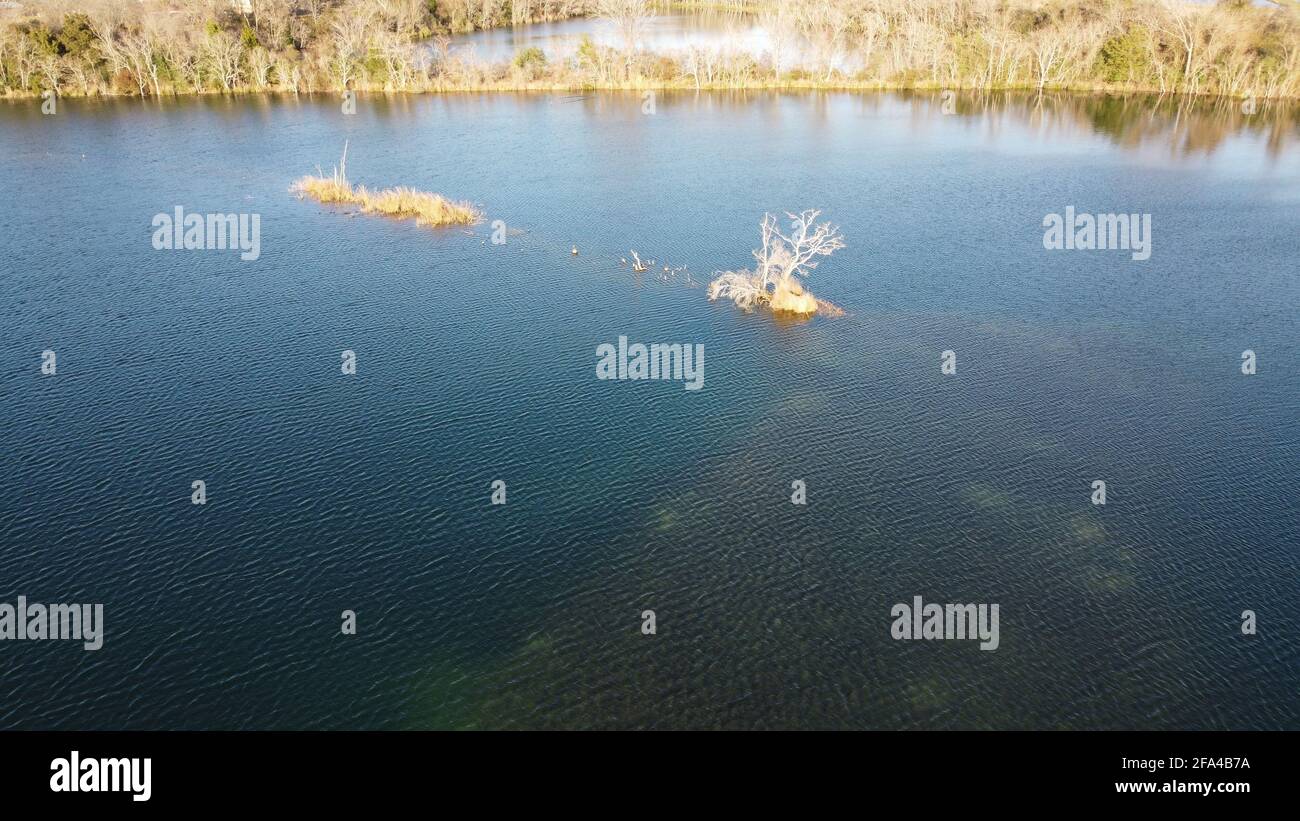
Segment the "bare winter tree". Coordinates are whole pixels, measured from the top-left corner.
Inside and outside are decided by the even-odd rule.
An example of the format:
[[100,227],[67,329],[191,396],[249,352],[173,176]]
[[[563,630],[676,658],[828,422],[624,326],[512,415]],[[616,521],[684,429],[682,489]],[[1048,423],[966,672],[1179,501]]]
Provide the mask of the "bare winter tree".
[[9,86],[10,82],[7,62],[7,55],[11,49],[10,41],[7,32],[0,31],[0,86]]
[[779,1],[765,7],[758,13],[758,21],[766,35],[774,70],[779,76],[785,71],[789,53],[798,37],[796,15],[791,3]]
[[255,10],[255,20],[259,38],[264,45],[273,49],[280,48],[288,39],[291,21],[295,8],[294,0],[258,0]]
[[257,90],[267,90],[271,84],[276,60],[274,53],[260,46],[256,46],[248,51],[246,60],[248,79]]
[[1037,88],[1041,92],[1052,77],[1052,73],[1064,59],[1066,47],[1066,40],[1064,34],[1054,26],[1049,26],[1036,34],[1032,42],[1031,48],[1034,56]]
[[35,47],[30,39],[26,37],[18,37],[12,50],[14,62],[14,67],[18,76],[19,88],[25,90],[31,87],[31,78],[37,68]]
[[194,43],[191,35],[173,30],[159,40],[160,48],[167,63],[180,78],[189,85],[190,90],[199,91],[203,85],[203,62],[200,51]]
[[616,26],[627,52],[635,51],[637,45],[644,34],[648,22],[653,16],[647,0],[597,0],[597,12],[599,16],[610,19]]
[[888,30],[889,23],[887,17],[879,11],[873,9],[869,9],[862,12],[855,20],[859,34],[850,48],[856,48],[863,69],[870,70],[878,42],[883,39]]
[[800,5],[797,13],[798,29],[807,42],[817,62],[825,71],[825,79],[829,79],[842,53],[845,34],[853,23],[853,19],[845,4],[836,0],[817,0]]
[[818,264],[818,257],[829,255],[845,246],[843,236],[837,227],[829,222],[816,223],[821,210],[806,210],[797,215],[786,213],[792,224],[788,234],[781,231],[776,216],[766,213],[760,223],[761,247],[752,253],[757,263],[754,271],[721,272],[709,285],[708,294],[710,301],[724,296],[745,309],[765,304],[775,310],[809,315],[817,310],[817,300],[810,294],[804,292],[799,278],[807,276]]
[[147,95],[148,87],[152,78],[156,79],[157,69],[154,51],[154,42],[147,32],[142,30],[128,31],[121,38],[121,51],[129,72],[137,85],[139,96],[143,97]]
[[312,19],[313,23],[319,20],[320,16],[329,5],[328,0],[301,0],[301,6],[308,12]]
[[63,75],[62,64],[55,55],[42,55],[37,64],[37,68],[44,79],[46,88],[53,91],[56,95],[60,93],[61,81]]
[[242,70],[241,59],[244,49],[239,39],[225,31],[220,31],[207,36],[204,45],[205,53],[224,91],[231,91],[238,85]]
[[98,41],[98,46],[106,61],[110,75],[125,69],[129,69],[126,57],[118,39],[118,31],[121,26],[121,10],[112,4],[103,4],[94,8],[88,16],[90,26]]
[[1199,56],[1197,47],[1203,35],[1204,16],[1201,9],[1178,0],[1161,0],[1162,16],[1159,28],[1178,42],[1184,55],[1183,68],[1183,87],[1187,90],[1195,90],[1197,76],[1196,61]]
[[330,62],[330,70],[339,88],[346,88],[359,71],[361,62],[366,57],[370,38],[371,16],[357,14],[339,17],[335,20],[331,29],[333,52]]

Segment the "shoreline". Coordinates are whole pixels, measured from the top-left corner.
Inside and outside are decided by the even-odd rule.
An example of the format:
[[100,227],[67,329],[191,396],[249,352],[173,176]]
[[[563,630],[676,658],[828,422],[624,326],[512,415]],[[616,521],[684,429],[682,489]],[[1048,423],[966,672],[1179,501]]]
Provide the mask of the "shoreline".
[[[647,80],[592,83],[554,82],[512,82],[469,84],[433,84],[412,88],[393,88],[380,85],[360,84],[353,88],[326,87],[309,89],[287,89],[247,86],[232,89],[168,90],[161,94],[115,93],[108,91],[55,93],[55,99],[151,100],[226,97],[254,97],[341,95],[346,92],[387,95],[438,95],[442,94],[643,92],[650,91],[689,92],[751,91],[899,92],[941,93],[950,91],[965,95],[977,95],[1010,93],[1034,96],[1053,94],[1118,97],[1143,96],[1202,102],[1257,100],[1261,105],[1300,104],[1300,95],[1256,96],[1250,93],[1198,92],[1163,90],[1155,87],[1096,84],[1028,85],[973,86],[957,84],[895,83],[877,81],[764,81],[700,84]],[[45,100],[49,91],[15,91],[7,89],[0,93],[0,100]]]

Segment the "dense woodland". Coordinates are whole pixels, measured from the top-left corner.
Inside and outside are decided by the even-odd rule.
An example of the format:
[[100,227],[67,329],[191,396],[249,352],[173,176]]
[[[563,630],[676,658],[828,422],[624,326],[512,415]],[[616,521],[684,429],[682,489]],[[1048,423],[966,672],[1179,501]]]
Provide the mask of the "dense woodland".
[[[420,91],[540,88],[673,88],[818,87],[1117,90],[1265,98],[1300,98],[1300,7],[1295,0],[1260,6],[1239,0],[1200,4],[1163,0],[734,0],[736,11],[753,15],[769,35],[771,48],[760,56],[724,46],[655,54],[640,46],[640,33],[656,9],[645,0],[140,0],[47,1],[0,9],[0,93],[8,95],[166,95],[213,92]],[[496,65],[480,62],[448,49],[449,35],[468,30],[588,15],[614,20],[623,45],[602,46],[585,39],[572,57],[550,60],[538,49],[527,49]]]

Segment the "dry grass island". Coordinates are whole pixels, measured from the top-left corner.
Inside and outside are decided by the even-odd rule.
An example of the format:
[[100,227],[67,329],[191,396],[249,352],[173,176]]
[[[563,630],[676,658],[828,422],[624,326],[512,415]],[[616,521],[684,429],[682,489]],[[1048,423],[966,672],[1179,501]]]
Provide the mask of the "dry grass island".
[[[167,95],[196,93],[386,91],[804,88],[1034,90],[1141,92],[1271,99],[1300,99],[1300,0],[1189,2],[1185,0],[739,0],[672,4],[731,10],[762,26],[769,46],[760,56],[728,43],[656,53],[641,47],[645,25],[660,7],[644,0],[43,0],[0,3],[0,95]],[[537,48],[522,49],[509,60],[487,63],[449,48],[449,36],[476,29],[595,15],[615,22],[621,45],[600,45],[584,39],[573,56],[554,60]]]
[[482,220],[482,213],[470,203],[452,201],[438,194],[401,186],[372,191],[362,186],[353,186],[346,178],[347,144],[345,144],[340,162],[327,177],[319,168],[316,176],[304,176],[295,181],[290,189],[301,197],[311,198],[326,205],[357,205],[362,213],[380,215],[396,219],[413,220],[420,226],[440,227],[476,224]]

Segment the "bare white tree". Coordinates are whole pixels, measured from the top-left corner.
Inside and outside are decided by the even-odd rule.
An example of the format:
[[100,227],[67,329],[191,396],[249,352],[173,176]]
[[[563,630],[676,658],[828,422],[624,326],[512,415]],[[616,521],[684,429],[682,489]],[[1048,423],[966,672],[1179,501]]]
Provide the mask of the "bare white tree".
[[121,52],[125,63],[138,89],[139,96],[145,97],[152,78],[157,92],[157,68],[154,51],[154,42],[147,32],[140,30],[126,32],[121,39]]
[[1052,25],[1035,34],[1031,47],[1034,56],[1037,87],[1040,93],[1051,79],[1053,72],[1063,61],[1066,50],[1066,39],[1062,32]]
[[330,60],[330,71],[339,88],[346,88],[360,71],[361,63],[365,58],[369,49],[372,19],[369,14],[353,14],[341,16],[335,19],[331,28],[333,51]]
[[778,76],[785,70],[788,56],[798,37],[796,16],[790,3],[780,1],[764,6],[758,15],[758,22],[766,36],[774,70]]
[[106,59],[110,76],[124,69],[129,69],[128,62],[120,45],[117,36],[121,21],[120,10],[109,3],[95,8],[89,16],[90,26],[98,41],[99,49]]
[[804,37],[816,61],[825,71],[824,79],[829,80],[836,65],[842,55],[845,34],[853,23],[851,14],[843,3],[832,0],[818,0],[802,4],[798,9],[798,31]]
[[649,21],[654,15],[649,6],[648,0],[597,0],[597,14],[614,22],[627,52],[633,52],[644,33]]
[[45,82],[47,88],[56,94],[60,94],[61,82],[63,75],[62,64],[55,55],[43,55],[38,62],[38,69]]
[[1199,55],[1197,47],[1203,35],[1205,15],[1201,8],[1176,0],[1161,0],[1161,18],[1159,28],[1178,42],[1184,54],[1182,83],[1185,90],[1194,90],[1198,80],[1197,59]]
[[269,49],[279,49],[285,44],[290,29],[291,19],[295,10],[294,0],[258,0],[255,10],[255,19],[260,41]]
[[799,278],[807,276],[819,263],[818,257],[828,256],[845,246],[844,239],[837,226],[828,222],[816,223],[821,210],[805,210],[798,214],[786,213],[792,227],[788,234],[781,231],[776,216],[766,213],[760,223],[761,247],[753,252],[757,265],[753,273],[747,270],[722,272],[709,284],[708,299],[731,298],[739,307],[750,308],[767,303],[773,310],[807,314],[817,311],[817,302],[812,295],[804,292]]
[[205,53],[224,90],[231,91],[238,85],[241,74],[241,59],[244,49],[239,39],[223,30],[207,36],[204,45]]

